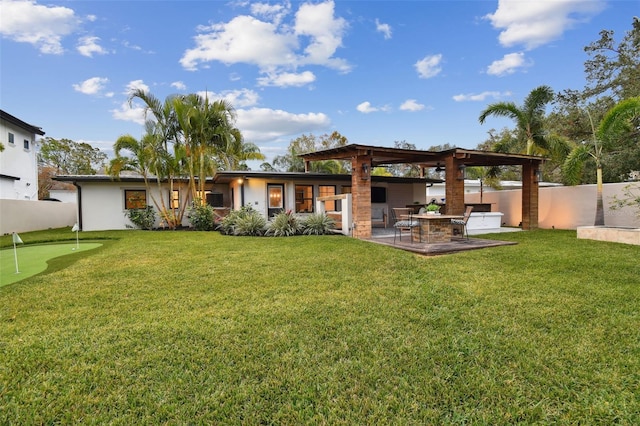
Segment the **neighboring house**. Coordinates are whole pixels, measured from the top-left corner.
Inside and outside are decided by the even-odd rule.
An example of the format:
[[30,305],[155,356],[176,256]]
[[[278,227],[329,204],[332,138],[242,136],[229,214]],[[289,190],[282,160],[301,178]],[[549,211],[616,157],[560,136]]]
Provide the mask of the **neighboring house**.
[[[351,175],[339,175],[311,173],[264,172],[253,171],[218,172],[207,184],[206,201],[221,213],[249,206],[268,217],[284,209],[302,215],[316,212],[315,197],[351,193]],[[88,231],[115,229],[126,229],[130,223],[126,216],[127,209],[153,205],[152,197],[178,207],[187,192],[186,183],[180,183],[170,195],[168,182],[158,189],[154,181],[148,194],[143,179],[138,176],[124,176],[117,180],[105,175],[85,176],[58,176],[55,180],[73,183],[78,189],[78,204],[81,229]],[[389,209],[415,203],[426,203],[426,185],[433,182],[427,179],[371,176],[372,196],[371,205],[373,218],[379,226],[389,225]],[[325,206],[327,211],[341,211],[342,207],[338,201],[331,205]],[[182,224],[188,226],[189,222],[185,219]]]
[[40,128],[27,123],[0,109],[0,141],[5,149],[0,154],[0,199],[38,200],[38,176],[36,135],[42,136],[46,133]]

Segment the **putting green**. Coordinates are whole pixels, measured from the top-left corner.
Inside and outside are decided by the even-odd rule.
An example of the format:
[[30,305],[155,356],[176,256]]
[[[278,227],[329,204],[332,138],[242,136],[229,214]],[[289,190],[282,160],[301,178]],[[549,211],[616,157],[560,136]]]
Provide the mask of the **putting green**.
[[49,260],[61,256],[72,256],[80,252],[87,251],[102,246],[102,243],[97,243],[81,242],[79,245],[66,243],[62,244],[24,245],[18,245],[16,250],[17,254],[18,268],[19,273],[16,273],[16,266],[13,248],[0,250],[0,287],[19,281],[40,273],[47,269]]

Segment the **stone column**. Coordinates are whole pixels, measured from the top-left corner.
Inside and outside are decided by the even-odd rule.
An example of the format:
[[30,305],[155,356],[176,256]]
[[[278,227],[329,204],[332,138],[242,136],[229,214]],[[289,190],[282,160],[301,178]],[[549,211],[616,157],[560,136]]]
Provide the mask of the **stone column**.
[[465,210],[464,195],[464,179],[459,179],[460,174],[458,166],[461,164],[455,157],[451,156],[445,159],[445,210],[445,214],[450,215],[463,215]]
[[523,165],[522,174],[522,229],[529,230],[538,228],[538,208],[539,186],[537,177],[538,167],[531,163]]
[[[359,155],[352,158],[352,208],[354,228],[353,229],[353,237],[361,239],[367,239],[371,237],[371,156],[365,155]],[[362,165],[366,165],[368,171],[365,173]]]

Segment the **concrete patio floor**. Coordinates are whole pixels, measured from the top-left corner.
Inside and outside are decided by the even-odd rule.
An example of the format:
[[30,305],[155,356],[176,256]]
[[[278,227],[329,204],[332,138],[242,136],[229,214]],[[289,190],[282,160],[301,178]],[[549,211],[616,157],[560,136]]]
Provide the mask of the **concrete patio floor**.
[[[450,242],[440,243],[412,243],[406,232],[403,236],[402,241],[397,237],[394,245],[394,228],[372,228],[372,236],[369,241],[428,256],[448,254],[464,251],[493,247],[518,244],[514,242],[483,239],[473,235],[480,235],[488,232],[469,232],[470,238],[455,236]],[[507,232],[517,232],[522,230],[518,228],[502,228],[498,231],[493,231],[490,233]]]

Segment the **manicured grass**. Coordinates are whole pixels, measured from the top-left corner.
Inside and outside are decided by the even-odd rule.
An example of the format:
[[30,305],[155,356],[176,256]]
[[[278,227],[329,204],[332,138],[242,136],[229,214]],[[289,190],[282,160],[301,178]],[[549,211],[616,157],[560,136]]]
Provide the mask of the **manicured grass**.
[[[0,424],[82,423],[169,424],[462,424],[552,423],[571,424],[638,424],[640,420],[640,249],[635,246],[576,239],[574,231],[541,231],[494,235],[520,244],[430,258],[340,236],[275,238],[229,237],[215,233],[122,231],[106,233],[80,233],[84,239],[112,238],[111,243],[61,270],[0,288]],[[32,238],[56,240],[66,237],[53,231]]]

